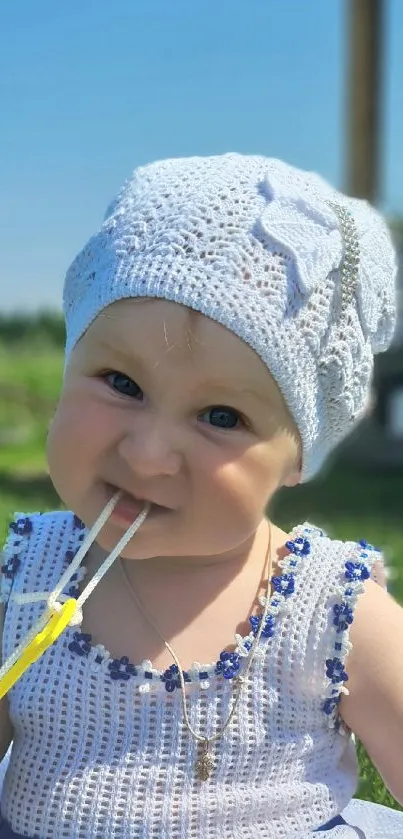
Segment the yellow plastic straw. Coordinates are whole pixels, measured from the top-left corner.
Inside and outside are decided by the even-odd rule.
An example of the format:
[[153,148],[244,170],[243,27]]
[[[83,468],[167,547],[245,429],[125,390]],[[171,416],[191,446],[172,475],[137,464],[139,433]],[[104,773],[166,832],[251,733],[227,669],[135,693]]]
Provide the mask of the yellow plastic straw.
[[24,673],[58,638],[67,626],[76,610],[77,606],[77,601],[72,597],[62,605],[59,611],[53,613],[44,627],[27,646],[20,657],[11,668],[0,680],[0,699],[2,699]]
[[121,495],[119,490],[107,504],[79,549],[71,564],[64,574],[53,592],[35,592],[14,595],[19,603],[48,600],[48,608],[31,629],[24,640],[18,646],[0,669],[0,700],[4,697],[32,664],[56,641],[72,620],[76,612],[82,615],[81,607],[124,548],[147,517],[150,507],[149,503],[145,502],[143,509],[95,574],[77,599],[69,598],[62,604],[58,602],[58,598],[80,564],[90,546],[95,540],[117,503]]

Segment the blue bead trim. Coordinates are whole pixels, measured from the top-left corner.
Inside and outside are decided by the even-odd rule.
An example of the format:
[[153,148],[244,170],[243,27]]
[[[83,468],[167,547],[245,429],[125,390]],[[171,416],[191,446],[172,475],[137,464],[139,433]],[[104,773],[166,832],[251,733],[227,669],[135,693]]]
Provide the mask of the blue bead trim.
[[348,680],[348,674],[345,668],[345,661],[351,646],[349,639],[349,627],[353,623],[355,606],[359,596],[364,590],[364,582],[370,578],[372,566],[381,558],[380,550],[372,546],[365,540],[361,540],[351,546],[348,558],[344,564],[342,583],[338,590],[338,596],[340,600],[333,605],[333,616],[329,641],[328,656],[325,663],[326,667],[327,689],[323,700],[322,709],[327,718],[329,727],[338,731],[342,734],[347,734],[348,730],[339,715],[338,707],[343,693],[349,693],[345,685]]
[[[162,684],[167,692],[171,693],[181,688],[177,665],[173,664],[163,672],[154,668],[150,662],[144,662],[140,665],[133,665],[126,656],[115,660],[102,646],[92,646],[92,639],[90,635],[75,631],[68,647],[71,652],[99,666],[104,666],[111,680],[123,682],[133,678],[140,683],[140,690]],[[277,619],[294,595],[296,590],[296,573],[301,562],[311,551],[310,536],[317,535],[323,536],[323,532],[312,526],[298,526],[291,532],[296,535],[285,544],[290,553],[279,563],[283,573],[271,579],[274,591],[271,597],[261,638],[263,642],[274,637]],[[194,664],[190,670],[184,672],[185,683],[199,683],[203,688],[214,675],[230,681],[241,672],[243,661],[249,654],[260,626],[262,615],[250,616],[251,631],[247,637],[235,636],[237,644],[234,651],[223,650],[215,663],[205,666]],[[84,535],[83,525],[74,517],[72,538],[66,553],[66,563],[70,563]],[[74,585],[70,585],[70,591],[78,593],[79,589],[78,582],[85,577],[85,569],[80,568],[78,572],[78,581],[73,578]],[[260,600],[264,609],[264,598]]]
[[[262,637],[266,638],[270,638],[274,636],[275,619],[274,615],[269,614],[266,618],[264,627],[262,631]],[[252,616],[249,618],[250,624],[251,623],[253,635],[256,637],[258,633],[262,620],[262,616]],[[251,649],[252,643],[248,640],[245,645],[247,645],[247,649]],[[275,602],[278,603],[277,599]]]
[[13,579],[21,564],[21,561],[18,554],[14,553],[1,568],[2,574],[10,580],[14,580]]
[[10,531],[12,531],[16,534],[20,536],[25,536],[30,534],[33,530],[33,526],[31,518],[27,516],[21,517],[13,521],[10,525]]
[[241,658],[239,654],[235,652],[230,652],[224,651],[220,653],[220,657],[216,664],[215,671],[215,675],[222,675],[225,680],[234,678],[240,669],[241,663]]
[[86,656],[88,657],[91,652],[92,647],[91,644],[92,636],[89,634],[76,631],[73,636],[73,641],[68,645],[68,649],[81,657]]
[[135,666],[130,663],[128,657],[124,656],[119,659],[114,659],[108,663],[108,667],[110,675],[113,680],[119,680],[128,681],[131,676],[137,676],[137,670]]
[[300,536],[294,540],[286,542],[286,546],[290,552],[300,557],[305,556],[309,554],[311,549],[310,545],[310,541],[306,538]]
[[81,531],[85,530],[85,525],[74,513],[73,518],[73,527],[77,530]]
[[[181,687],[181,683],[180,679],[178,666],[176,664],[172,664],[160,677],[160,681],[164,682],[166,692],[172,692],[176,689]],[[189,674],[185,671],[183,671],[183,677],[185,682],[187,683],[191,681]]]
[[[65,564],[68,565],[72,562],[85,537],[85,525],[75,514],[73,517],[73,528],[68,547],[65,554]],[[70,580],[67,590],[64,593],[73,598],[77,599],[80,593],[80,584],[85,579],[86,571],[85,566],[81,565],[73,575]]]
[[8,538],[4,548],[4,563],[1,567],[1,601],[7,603],[10,596],[14,579],[21,565],[21,554],[25,540],[32,532],[33,528],[32,517],[20,513],[16,513],[13,520],[10,524]]

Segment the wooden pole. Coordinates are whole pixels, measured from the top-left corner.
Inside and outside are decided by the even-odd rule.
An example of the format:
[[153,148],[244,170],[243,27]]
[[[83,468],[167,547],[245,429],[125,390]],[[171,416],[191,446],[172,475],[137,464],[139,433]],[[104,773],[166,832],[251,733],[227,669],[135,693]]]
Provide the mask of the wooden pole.
[[347,0],[348,8],[349,36],[348,119],[348,153],[347,192],[352,195],[366,199],[375,204],[380,198],[380,138],[382,70],[383,22],[383,0]]

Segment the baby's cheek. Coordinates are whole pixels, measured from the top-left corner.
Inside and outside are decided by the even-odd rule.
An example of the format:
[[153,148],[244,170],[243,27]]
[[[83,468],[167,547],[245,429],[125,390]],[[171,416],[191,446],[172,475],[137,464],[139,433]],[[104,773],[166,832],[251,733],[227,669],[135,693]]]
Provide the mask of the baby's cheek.
[[267,481],[260,463],[251,461],[246,458],[240,458],[228,463],[224,464],[215,472],[213,479],[215,486],[215,497],[220,500],[221,512],[225,511],[236,520],[240,529],[249,531],[261,517],[262,510],[266,504]]
[[281,483],[283,462],[276,457],[273,452],[269,452],[261,446],[256,446],[248,451],[242,458],[230,464],[223,470],[221,486],[229,501],[241,526],[246,529],[257,525],[265,513],[269,502]]
[[79,468],[82,473],[89,467],[101,445],[102,427],[96,412],[92,406],[84,400],[71,400],[62,398],[58,406],[49,431],[47,446],[47,453],[50,472],[52,477],[62,470],[69,474]]

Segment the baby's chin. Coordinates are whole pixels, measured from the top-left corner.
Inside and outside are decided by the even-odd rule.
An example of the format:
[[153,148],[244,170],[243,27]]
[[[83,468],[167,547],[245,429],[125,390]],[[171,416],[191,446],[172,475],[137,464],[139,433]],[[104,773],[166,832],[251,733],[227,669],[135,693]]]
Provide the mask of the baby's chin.
[[[140,561],[155,558],[156,554],[150,545],[146,545],[143,539],[140,543],[139,535],[136,533],[131,539],[119,552],[118,556],[127,560]],[[97,547],[101,550],[104,555],[103,559],[110,555],[117,546],[122,536],[122,531],[116,532],[115,528],[105,527],[97,537],[96,542]]]

